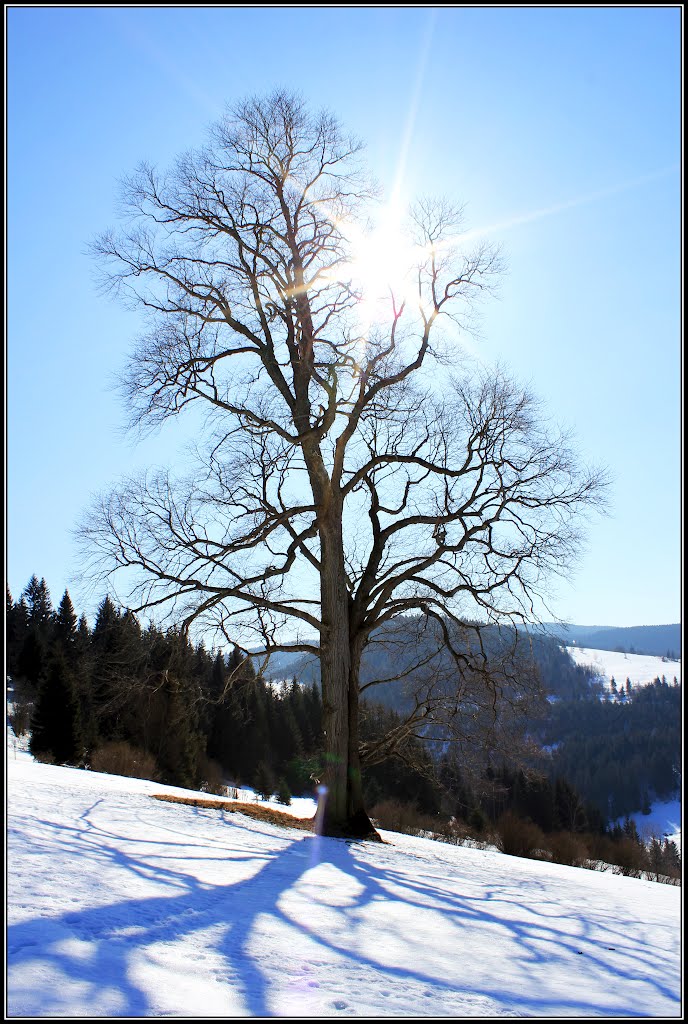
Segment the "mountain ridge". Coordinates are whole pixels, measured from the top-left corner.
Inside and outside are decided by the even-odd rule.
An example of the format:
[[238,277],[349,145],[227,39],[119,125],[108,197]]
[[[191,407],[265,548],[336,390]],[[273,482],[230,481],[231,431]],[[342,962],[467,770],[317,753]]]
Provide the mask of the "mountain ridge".
[[[662,657],[669,655],[681,659],[681,623],[652,626],[619,627],[554,623],[550,622],[537,627],[526,627],[530,632],[543,631],[563,645],[633,654],[641,654]],[[296,665],[300,668],[315,662],[315,657],[298,653],[281,652],[272,656],[266,674],[267,678],[277,678],[287,676]],[[310,681],[315,675],[309,671]]]
[[552,635],[560,637],[563,643],[571,642],[578,646],[594,649],[661,656],[672,654],[679,658],[681,654],[681,624],[642,625],[625,627],[546,623],[542,626]]

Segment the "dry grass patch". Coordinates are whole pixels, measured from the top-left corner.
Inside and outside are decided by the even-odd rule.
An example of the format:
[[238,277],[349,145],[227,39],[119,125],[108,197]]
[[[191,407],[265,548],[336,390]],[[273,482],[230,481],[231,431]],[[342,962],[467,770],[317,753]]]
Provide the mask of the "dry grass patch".
[[299,818],[273,808],[245,802],[194,797],[184,797],[175,795],[159,794],[152,794],[153,798],[158,800],[209,809],[218,809],[232,813],[241,813],[258,820],[285,827],[296,828],[305,831],[313,831],[314,818]]

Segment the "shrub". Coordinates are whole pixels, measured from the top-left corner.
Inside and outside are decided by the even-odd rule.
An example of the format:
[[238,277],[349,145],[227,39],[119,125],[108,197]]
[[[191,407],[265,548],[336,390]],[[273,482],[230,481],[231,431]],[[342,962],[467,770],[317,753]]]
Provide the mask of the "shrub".
[[415,805],[407,804],[395,799],[390,798],[376,803],[369,814],[378,827],[392,831],[409,833],[417,817],[417,809]]
[[637,878],[642,877],[643,872],[648,866],[648,858],[646,849],[629,837],[625,836],[623,838],[611,844],[612,862],[615,866],[614,873]]
[[377,826],[383,829],[414,835],[443,832],[448,826],[446,820],[419,812],[415,803],[405,803],[396,799],[390,798],[374,804],[369,816]]
[[223,796],[227,795],[228,791],[223,779],[221,766],[218,762],[203,755],[199,759],[200,790],[215,795]]
[[50,765],[55,764],[55,760],[54,756],[51,751],[41,751],[33,754],[34,760],[40,763]]
[[134,747],[126,742],[109,742],[95,750],[91,758],[91,769],[95,771],[110,774],[121,775],[126,777],[157,780],[159,776],[158,768],[154,757],[150,754]]
[[482,808],[476,805],[470,812],[466,823],[476,832],[479,834],[483,833],[489,824],[488,819]]
[[608,835],[602,835],[601,834],[585,834],[583,838],[588,848],[590,861],[594,861],[596,870],[607,870],[613,862],[615,843],[610,839]]
[[437,838],[444,842],[462,846],[468,844],[481,848],[485,848],[490,845],[489,831],[485,828],[478,830],[457,817],[452,817],[446,820],[440,819],[434,823],[434,831]]
[[279,803],[288,806],[291,804],[291,793],[288,785],[285,779],[282,777],[278,780],[277,787],[277,798]]
[[29,728],[32,710],[32,706],[28,701],[14,704],[8,716],[9,724],[17,738],[26,734]]
[[556,863],[580,867],[585,865],[588,858],[588,851],[585,843],[580,836],[567,831],[550,834],[547,838],[547,845],[552,855],[552,860]]
[[496,825],[496,844],[503,853],[520,857],[536,858],[546,856],[547,844],[544,834],[540,828],[529,821],[521,819],[509,811],[500,818]]

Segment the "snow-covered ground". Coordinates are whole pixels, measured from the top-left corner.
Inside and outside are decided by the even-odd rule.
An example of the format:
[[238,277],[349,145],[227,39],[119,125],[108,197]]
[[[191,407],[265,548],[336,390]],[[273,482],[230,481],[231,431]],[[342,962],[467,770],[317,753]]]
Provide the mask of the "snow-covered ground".
[[[643,815],[640,811],[629,816],[635,821],[639,836],[646,841],[652,837],[660,838],[665,836],[676,843],[677,847],[681,851],[681,800],[676,800],[652,804],[649,815]],[[620,819],[622,824],[624,819]]]
[[[264,800],[251,789],[244,788],[236,790],[236,799],[241,802],[250,803],[254,802],[266,807],[270,807],[298,818],[312,818],[316,810],[316,803],[312,798],[304,797],[292,797],[289,805],[282,804],[275,798],[268,800]],[[177,791],[188,796],[188,791],[182,790]],[[154,786],[155,791],[159,792],[159,787]]]
[[341,1017],[681,1017],[680,888],[384,832],[386,844],[348,843],[261,822],[242,815],[155,801],[151,792],[189,793],[148,782],[35,763],[22,749],[7,752],[7,1014],[11,1017]]
[[613,676],[619,688],[625,686],[626,680],[630,679],[632,686],[644,685],[664,676],[669,684],[673,683],[674,677],[681,684],[681,661],[667,661],[660,657],[647,655],[628,654],[578,647],[574,645],[566,648],[577,665],[591,666],[597,670],[598,674],[605,682],[608,691]]

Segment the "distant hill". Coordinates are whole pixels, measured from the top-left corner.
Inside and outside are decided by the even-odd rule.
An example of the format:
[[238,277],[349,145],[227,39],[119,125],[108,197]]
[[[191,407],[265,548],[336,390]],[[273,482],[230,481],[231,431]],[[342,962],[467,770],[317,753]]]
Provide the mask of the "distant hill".
[[312,682],[319,678],[319,667],[317,661],[313,658],[300,652],[291,653],[284,651],[270,655],[268,667],[264,674],[267,679],[289,679],[296,674],[301,682]]
[[[562,644],[598,650],[676,658],[681,658],[681,625],[677,624],[626,627],[590,626],[571,624],[548,623],[539,628]],[[319,665],[316,658],[298,653],[281,652],[271,657],[266,677],[274,679],[291,677],[296,674],[302,682],[310,683],[319,680]],[[364,668],[363,679],[373,677]],[[385,675],[391,674],[386,668],[378,674]],[[376,671],[382,667],[376,664]]]
[[564,643],[592,649],[659,656],[681,657],[681,624],[623,627],[546,624],[548,631],[560,638]]

